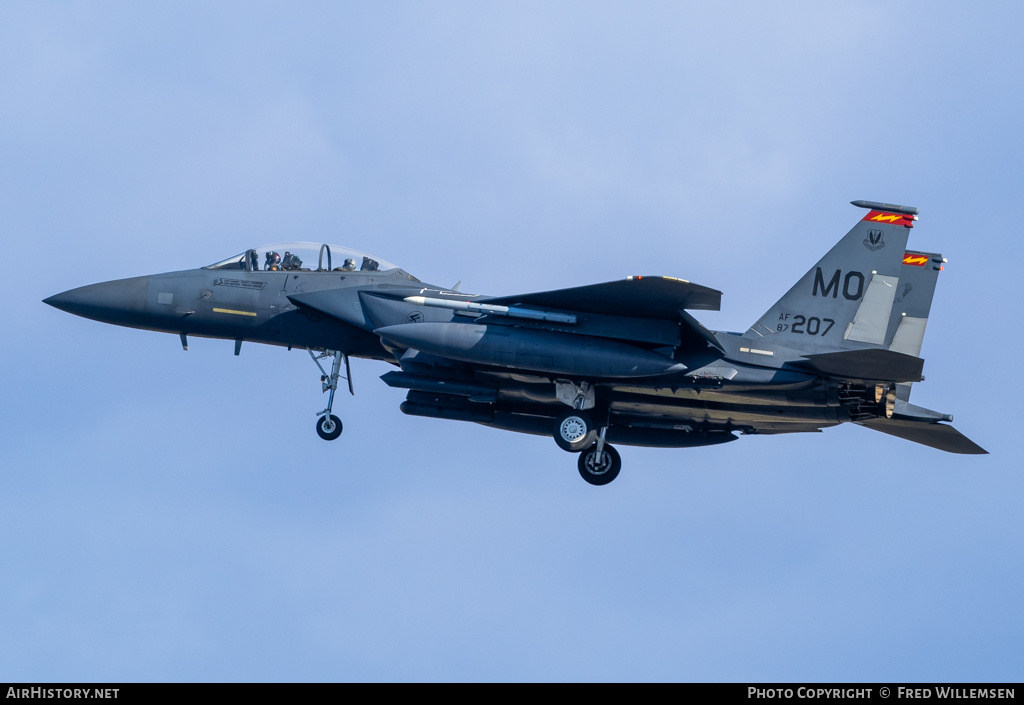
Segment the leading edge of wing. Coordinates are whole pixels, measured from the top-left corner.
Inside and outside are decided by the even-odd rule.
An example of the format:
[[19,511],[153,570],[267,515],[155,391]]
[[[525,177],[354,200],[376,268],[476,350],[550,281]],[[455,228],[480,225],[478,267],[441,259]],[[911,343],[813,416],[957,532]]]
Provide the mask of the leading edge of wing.
[[680,309],[720,311],[722,292],[683,280],[670,277],[656,276],[635,276],[622,280],[556,290],[478,299],[489,304],[513,305],[519,304],[590,313],[661,319],[678,320]]
[[940,423],[931,423],[909,420],[876,418],[864,421],[854,422],[859,425],[913,442],[947,452],[959,454],[988,454],[988,452],[958,431],[952,426]]

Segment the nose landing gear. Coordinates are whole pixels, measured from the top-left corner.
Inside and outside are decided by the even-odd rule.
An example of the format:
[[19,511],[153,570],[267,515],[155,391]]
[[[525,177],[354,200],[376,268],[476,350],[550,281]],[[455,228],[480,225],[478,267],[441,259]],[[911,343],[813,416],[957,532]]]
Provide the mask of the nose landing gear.
[[316,429],[319,436],[325,440],[335,440],[340,436],[343,430],[343,425],[339,418],[333,415],[324,415],[316,422]]
[[[340,351],[322,350],[318,356],[311,350],[307,350],[321,372],[322,392],[330,392],[327,407],[323,410],[317,413],[318,419],[316,425],[316,431],[323,440],[335,440],[342,434],[343,426],[339,418],[331,413],[340,375],[341,365],[344,361],[349,392],[354,395],[348,356]],[[331,372],[327,373],[319,361],[328,357],[333,357]]]

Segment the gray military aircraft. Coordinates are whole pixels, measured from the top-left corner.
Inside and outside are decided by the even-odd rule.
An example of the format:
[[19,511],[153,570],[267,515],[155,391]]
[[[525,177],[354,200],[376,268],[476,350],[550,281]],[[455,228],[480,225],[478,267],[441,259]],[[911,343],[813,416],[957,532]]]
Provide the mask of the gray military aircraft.
[[918,209],[861,200],[853,203],[869,212],[745,333],[709,331],[688,312],[720,309],[720,291],[667,276],[644,276],[574,288],[497,297],[470,294],[425,283],[385,260],[335,245],[300,243],[261,246],[199,269],[125,279],[81,287],[47,298],[45,303],[74,314],[109,323],[178,334],[186,351],[189,335],[234,340],[236,356],[243,340],[306,349],[320,369],[322,388],[330,397],[315,426],[320,437],[330,441],[342,434],[342,422],[331,412],[340,378],[351,390],[350,357],[385,360],[400,368],[381,376],[388,386],[409,390],[401,411],[411,415],[467,421],[518,432],[552,436],[560,448],[578,454],[578,471],[589,484],[605,485],[618,475],[622,460],[612,444],[689,448],[733,441],[739,435],[814,432],[846,421],[952,453],[978,454],[987,452],[947,424],[953,417],[909,403],[912,384],[923,380],[920,352],[937,279],[945,260],[940,254],[905,249]]

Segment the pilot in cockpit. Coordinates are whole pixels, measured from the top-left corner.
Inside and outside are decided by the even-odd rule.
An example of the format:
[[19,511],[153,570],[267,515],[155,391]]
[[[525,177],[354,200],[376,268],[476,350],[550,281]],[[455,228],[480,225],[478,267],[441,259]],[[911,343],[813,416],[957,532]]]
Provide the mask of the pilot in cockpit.
[[356,271],[356,261],[352,258],[346,258],[343,265],[340,269],[342,271]]
[[265,271],[281,271],[280,261],[281,263],[281,256],[276,252],[268,251],[266,254],[266,259],[264,267]]

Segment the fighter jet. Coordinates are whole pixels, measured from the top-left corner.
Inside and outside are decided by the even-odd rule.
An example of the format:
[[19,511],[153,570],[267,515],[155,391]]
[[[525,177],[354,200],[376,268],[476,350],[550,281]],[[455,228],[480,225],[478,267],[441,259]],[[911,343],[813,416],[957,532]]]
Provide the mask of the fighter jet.
[[398,368],[381,376],[387,386],[409,390],[400,410],[409,415],[467,421],[506,430],[552,437],[559,448],[578,455],[578,473],[591,485],[606,485],[618,476],[622,462],[614,444],[682,448],[726,443],[744,435],[813,432],[848,422],[951,453],[978,454],[987,452],[949,425],[952,416],[910,404],[912,385],[923,380],[920,353],[938,276],[946,261],[940,254],[907,248],[909,234],[918,218],[918,208],[867,201],[851,202],[868,213],[744,333],[706,329],[690,312],[720,309],[722,292],[669,276],[639,276],[586,286],[507,296],[476,295],[425,283],[386,260],[336,245],[295,243],[258,247],[198,269],[119,280],[77,288],[46,299],[47,304],[77,315],[113,324],[178,334],[186,351],[189,335],[234,340],[236,356],[243,341],[306,349],[319,368],[328,406],[318,413],[317,433],[327,441],[340,437],[343,422],[331,412],[339,380],[346,379],[352,392],[350,357],[385,360]]

